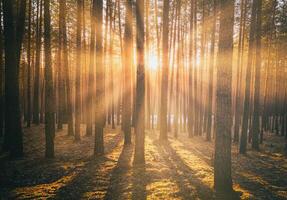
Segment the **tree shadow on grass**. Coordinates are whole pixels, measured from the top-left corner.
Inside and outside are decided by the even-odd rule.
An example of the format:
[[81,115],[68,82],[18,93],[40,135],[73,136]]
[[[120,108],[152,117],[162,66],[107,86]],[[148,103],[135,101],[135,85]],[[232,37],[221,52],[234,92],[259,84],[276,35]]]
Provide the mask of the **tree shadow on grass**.
[[239,199],[238,194],[232,193],[233,194],[217,193],[211,188],[207,185],[202,182],[196,174],[197,172],[191,169],[185,162],[177,153],[170,144],[168,141],[164,143],[160,143],[158,146],[160,154],[162,155],[165,161],[173,173],[172,172],[172,177],[177,183],[179,190],[178,195],[185,199],[194,199],[198,198],[203,199],[235,199],[233,200]]
[[144,164],[142,165],[135,165],[133,166],[132,175],[132,199],[135,200],[143,200],[147,199],[147,193],[146,189],[147,183],[146,168]]
[[131,163],[133,152],[133,145],[124,145],[121,153],[118,160],[117,165],[114,169],[111,174],[110,184],[104,199],[130,199],[131,181],[132,176],[131,167],[132,169]]
[[[283,199],[277,193],[276,195],[276,190],[284,190],[284,183],[286,186],[286,182],[283,177],[286,172],[279,164],[273,164],[277,162],[270,157],[265,155],[263,156],[259,156],[263,152],[250,152],[245,156],[234,154],[232,165],[233,169],[234,179],[241,189],[237,188],[240,190],[243,189],[256,198],[258,196],[273,199]],[[212,161],[210,149],[210,145],[208,146],[208,150],[204,151],[203,148],[196,146],[193,141],[187,140],[180,140],[180,148],[186,149],[199,158],[203,160],[207,164],[212,167]],[[221,194],[216,194],[220,200]]]
[[55,199],[80,199],[84,198],[89,199],[91,198],[96,199],[101,199],[104,197],[109,184],[110,179],[109,175],[116,165],[116,160],[109,158],[108,154],[112,154],[118,151],[119,146],[122,139],[122,137],[117,137],[112,140],[106,145],[107,152],[106,153],[107,156],[103,157],[94,158],[93,155],[84,165],[84,166],[75,171],[76,175],[74,179],[62,187],[56,192]]

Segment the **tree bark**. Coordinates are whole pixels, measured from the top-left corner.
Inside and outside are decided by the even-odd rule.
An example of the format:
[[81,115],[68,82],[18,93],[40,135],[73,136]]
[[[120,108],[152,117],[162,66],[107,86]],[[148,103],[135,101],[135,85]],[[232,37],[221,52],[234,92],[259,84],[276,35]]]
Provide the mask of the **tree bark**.
[[55,114],[54,103],[55,103],[53,87],[52,68],[51,46],[51,26],[50,5],[50,0],[44,0],[44,36],[45,58],[45,131],[46,143],[45,154],[46,158],[53,158],[54,156],[54,147],[55,127]]
[[251,76],[251,72],[253,56],[254,42],[254,38],[256,22],[256,5],[258,0],[254,0],[252,7],[251,25],[249,40],[248,60],[247,66],[246,77],[245,96],[243,114],[242,131],[241,135],[239,152],[242,154],[246,154],[247,142],[248,120],[249,119],[250,99],[250,88]]
[[40,111],[40,105],[39,100],[40,102],[40,97],[39,92],[40,94],[40,87],[39,89],[40,83],[40,61],[41,49],[41,45],[42,25],[42,0],[37,0],[37,15],[36,34],[36,49],[35,68],[34,88],[33,101],[33,123],[37,125],[40,123],[39,113]]
[[167,103],[168,99],[167,95],[168,91],[168,83],[169,57],[168,53],[169,41],[169,2],[168,0],[164,0],[163,11],[163,22],[162,43],[162,77],[161,94],[160,99],[161,97],[160,114],[160,140],[164,141],[168,139],[167,132],[168,132],[167,127]]
[[24,32],[24,27],[26,7],[26,0],[21,1],[18,15],[16,20],[13,14],[13,7],[15,2],[10,0],[2,0],[3,8],[3,18],[4,30],[5,58],[5,131],[4,144],[3,149],[10,152],[11,157],[23,157],[23,136],[21,122],[20,104],[19,89],[19,64],[20,58],[21,48]]
[[145,0],[136,0],[136,28],[137,32],[136,35],[137,63],[137,75],[136,86],[135,111],[135,145],[134,164],[144,164],[145,162],[144,154],[145,150],[144,146],[145,132],[144,128],[145,116],[144,112],[145,112],[144,96],[145,92],[145,81],[144,58],[144,4]]
[[96,4],[96,0],[93,0],[92,4],[91,15],[91,25],[90,52],[90,60],[88,74],[87,100],[87,123],[86,134],[87,136],[91,136],[92,135],[93,125],[93,101],[94,81],[94,64],[95,44],[95,16]]
[[208,94],[209,92],[208,101],[208,110],[207,115],[208,113],[207,120],[207,128],[206,139],[207,141],[211,141],[212,127],[212,115],[213,93],[213,84],[214,68],[215,46],[215,41],[216,25],[217,19],[216,21],[217,15],[217,0],[214,0],[213,3],[213,15],[211,39],[210,65],[209,68],[209,83]]
[[125,135],[125,139],[124,141],[125,145],[127,145],[131,144],[131,93],[132,89],[131,84],[131,79],[132,57],[134,56],[130,56],[133,54],[132,41],[133,36],[132,27],[132,0],[126,0],[125,4],[126,8],[125,21],[124,44],[124,77],[123,82],[124,80],[123,86],[124,90],[123,95],[123,130]]
[[102,31],[103,19],[103,0],[95,0],[96,2],[95,13],[96,34],[96,85],[95,108],[95,144],[94,155],[103,155],[104,153],[104,140],[103,136],[105,121],[105,69],[103,63],[103,35]]
[[216,191],[221,192],[228,192],[232,191],[231,163],[231,131],[232,121],[231,98],[232,70],[233,35],[234,9],[234,0],[220,0],[219,4],[221,9],[220,16],[219,42],[218,46],[217,71],[216,110],[216,126],[215,149],[214,172],[214,186]]
[[254,86],[255,84],[254,99],[254,104],[253,121],[253,125],[252,144],[252,148],[256,150],[259,150],[259,134],[260,130],[259,129],[260,105],[260,87],[261,67],[261,8],[262,2],[261,0],[257,0],[257,4],[256,28],[256,57],[255,76],[255,81]]
[[76,81],[75,100],[75,140],[78,141],[80,140],[81,117],[81,71],[82,64],[81,62],[82,54],[81,47],[81,43],[82,37],[81,39],[82,17],[82,12],[83,4],[82,0],[77,0],[77,37],[76,41],[77,45],[77,49],[76,68]]

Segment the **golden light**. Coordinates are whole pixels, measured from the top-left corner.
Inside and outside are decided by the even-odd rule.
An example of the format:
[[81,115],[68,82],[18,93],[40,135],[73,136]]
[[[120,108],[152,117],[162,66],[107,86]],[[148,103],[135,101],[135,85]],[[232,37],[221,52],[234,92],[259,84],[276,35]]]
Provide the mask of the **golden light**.
[[158,67],[159,62],[157,56],[152,54],[152,56],[151,54],[148,58],[148,63],[147,61],[148,65],[147,67],[151,70],[156,70]]

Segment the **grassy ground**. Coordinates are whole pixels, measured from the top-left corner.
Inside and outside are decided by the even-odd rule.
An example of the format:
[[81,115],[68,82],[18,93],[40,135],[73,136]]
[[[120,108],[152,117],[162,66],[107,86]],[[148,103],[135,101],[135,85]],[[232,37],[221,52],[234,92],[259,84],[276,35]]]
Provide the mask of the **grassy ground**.
[[199,137],[188,139],[185,132],[176,139],[170,137],[168,143],[159,143],[157,139],[159,134],[155,131],[146,132],[146,166],[132,166],[134,145],[123,147],[123,136],[119,127],[115,130],[106,127],[105,134],[105,156],[98,158],[92,157],[94,137],[82,137],[81,142],[75,143],[72,137],[67,136],[66,129],[56,134],[55,146],[56,158],[52,160],[44,159],[44,130],[41,126],[24,129],[25,146],[25,158],[18,160],[8,160],[4,154],[0,156],[0,199],[225,199],[287,199],[287,159],[281,153],[285,142],[282,137],[266,134],[266,142],[262,146],[260,152],[249,151],[246,156],[239,155],[237,147],[233,145],[232,160],[234,188],[241,196],[223,196],[213,191],[213,144],[205,141]]

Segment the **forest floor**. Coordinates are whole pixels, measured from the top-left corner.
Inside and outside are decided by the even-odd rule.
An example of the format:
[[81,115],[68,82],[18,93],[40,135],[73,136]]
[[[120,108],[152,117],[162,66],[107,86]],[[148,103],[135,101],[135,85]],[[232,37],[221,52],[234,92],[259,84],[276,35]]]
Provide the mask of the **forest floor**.
[[[224,197],[215,193],[213,189],[213,143],[207,142],[202,137],[187,138],[185,133],[179,134],[179,139],[169,138],[169,142],[163,143],[158,143],[158,133],[154,131],[147,132],[145,149],[146,166],[132,166],[134,145],[123,146],[123,135],[118,127],[115,131],[110,128],[105,128],[105,157],[93,158],[93,151],[94,141],[93,137],[82,137],[81,142],[75,143],[72,137],[67,136],[66,129],[56,133],[55,146],[55,159],[49,160],[44,158],[44,126],[34,127],[24,129],[24,144],[25,158],[17,160],[9,160],[2,154],[0,158],[0,199],[225,199],[237,199],[234,197]],[[243,156],[238,154],[237,146],[233,146],[232,153],[232,161],[234,188],[238,193],[238,199],[287,199],[287,158],[281,153],[285,142],[282,137],[266,134],[266,142],[262,146],[260,152],[248,151],[247,155]]]

